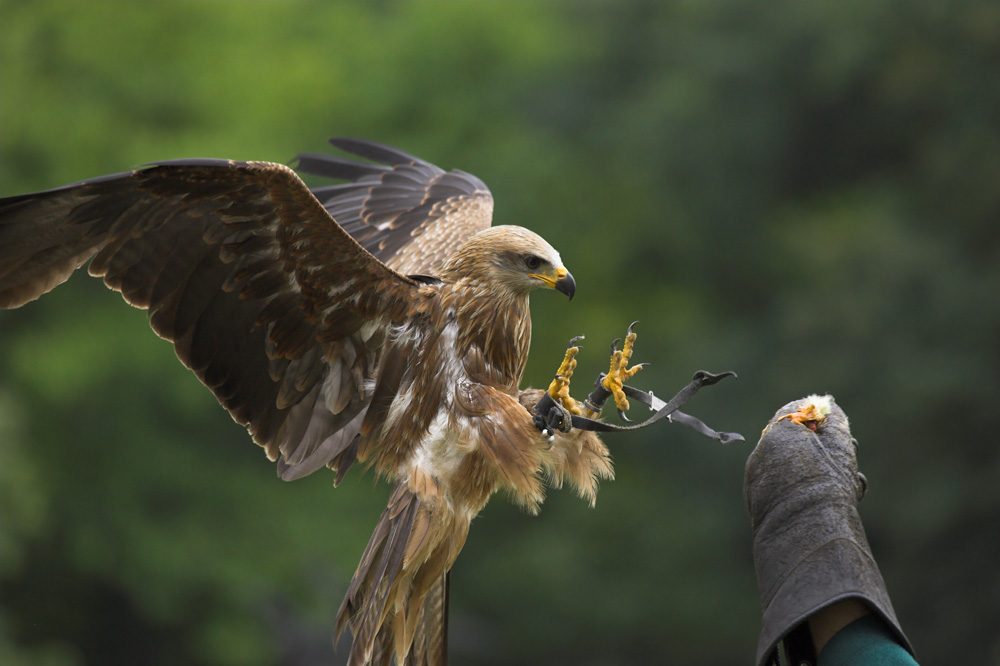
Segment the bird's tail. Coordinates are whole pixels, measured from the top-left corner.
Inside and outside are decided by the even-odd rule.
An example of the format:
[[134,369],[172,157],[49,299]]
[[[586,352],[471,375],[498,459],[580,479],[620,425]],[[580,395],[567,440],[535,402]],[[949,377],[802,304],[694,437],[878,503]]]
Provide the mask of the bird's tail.
[[425,598],[409,655],[405,666],[447,666],[448,607],[450,580],[450,571],[440,578]]
[[[448,605],[450,578],[450,572],[443,575],[426,596],[419,611],[419,615],[410,648],[401,666],[448,666],[447,640],[448,632]],[[394,650],[394,635],[390,625],[383,625],[376,639],[370,664],[390,664]]]
[[441,498],[419,497],[402,481],[394,489],[351,582],[337,616],[337,636],[349,625],[355,639],[348,662],[350,666],[389,666],[393,659],[400,666],[443,666],[446,662],[448,572],[466,538],[469,521],[457,516]]

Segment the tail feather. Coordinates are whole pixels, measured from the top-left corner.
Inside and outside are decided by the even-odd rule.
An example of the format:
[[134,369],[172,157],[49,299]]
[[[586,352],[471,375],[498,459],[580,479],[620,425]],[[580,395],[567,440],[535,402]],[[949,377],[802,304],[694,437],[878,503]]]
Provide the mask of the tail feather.
[[441,497],[418,497],[404,481],[395,487],[351,582],[337,616],[337,636],[349,625],[355,639],[348,662],[350,666],[388,666],[392,663],[402,666],[445,666],[447,662],[447,629],[448,571],[465,542],[470,519],[458,516]]
[[413,639],[412,646],[404,666],[447,666],[448,608],[450,581],[450,572],[439,578],[437,583],[426,596]]
[[[438,578],[437,582],[423,600],[423,604],[417,614],[416,627],[412,635],[409,651],[402,662],[397,662],[398,666],[447,666],[448,607],[450,572]],[[398,635],[403,623],[395,621],[392,625],[384,624],[375,640],[369,666],[391,666],[396,646],[405,637]]]
[[354,642],[349,660],[350,666],[359,666],[370,663],[375,640],[388,612],[392,612],[395,598],[402,581],[400,576],[405,549],[420,501],[404,484],[398,484],[395,488],[364,553],[337,616],[337,636],[349,625],[354,635]]

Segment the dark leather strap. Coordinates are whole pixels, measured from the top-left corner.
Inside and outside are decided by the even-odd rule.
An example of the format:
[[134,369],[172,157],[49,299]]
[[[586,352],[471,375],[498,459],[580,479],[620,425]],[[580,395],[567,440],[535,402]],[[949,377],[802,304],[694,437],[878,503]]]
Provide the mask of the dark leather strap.
[[[667,403],[654,396],[652,392],[645,392],[624,384],[623,391],[628,397],[646,405],[656,413],[644,421],[628,425],[616,425],[578,415],[558,416],[552,409],[563,410],[547,393],[535,407],[536,424],[544,424],[543,431],[554,428],[568,433],[569,427],[598,432],[623,432],[637,430],[664,419],[684,425],[705,436],[727,443],[744,440],[741,434],[715,431],[698,419],[678,410],[685,404],[703,387],[714,384],[730,376],[737,377],[733,371],[716,374],[698,370],[688,385],[683,388]],[[598,412],[611,393],[603,387],[604,373],[596,381],[597,387],[584,404]]]

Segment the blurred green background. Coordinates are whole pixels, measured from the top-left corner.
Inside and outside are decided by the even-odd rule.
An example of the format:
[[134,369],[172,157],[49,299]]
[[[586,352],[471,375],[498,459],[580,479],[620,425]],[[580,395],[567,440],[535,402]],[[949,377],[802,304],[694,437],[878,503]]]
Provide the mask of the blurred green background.
[[[497,203],[495,221],[529,226],[557,246],[580,286],[572,305],[553,293],[534,296],[535,337],[527,382],[546,383],[571,335],[586,334],[579,375],[588,378],[606,367],[607,346],[632,320],[641,319],[636,359],[653,364],[633,382],[667,396],[699,369],[736,370],[741,379],[706,390],[688,407],[714,427],[744,432],[749,444],[724,447],[666,423],[629,436],[608,436],[618,471],[592,511],[568,491],[552,492],[540,517],[527,517],[498,497],[477,520],[453,574],[451,660],[461,664],[747,664],[754,653],[760,616],[741,486],[744,461],[765,422],[780,405],[811,392],[832,392],[850,415],[871,489],[861,511],[897,611],[923,663],[1000,663],[1000,453],[994,432],[1000,387],[1000,5],[976,3],[324,3],[0,2],[0,195],[52,187],[170,157],[216,157],[286,161],[299,151],[323,151],[328,135],[359,136],[395,145],[445,167],[468,169],[490,185]],[[327,471],[288,485],[143,319],[97,281],[80,275],[38,302],[0,316],[0,650],[5,666],[103,664],[308,665],[336,662],[330,643],[333,616],[386,497],[386,487],[355,471],[336,492]]]

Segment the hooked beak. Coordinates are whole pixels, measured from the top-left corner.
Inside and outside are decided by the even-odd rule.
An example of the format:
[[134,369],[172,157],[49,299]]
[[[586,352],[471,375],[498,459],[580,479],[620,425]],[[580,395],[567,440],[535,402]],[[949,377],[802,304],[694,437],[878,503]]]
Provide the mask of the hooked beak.
[[558,278],[554,284],[554,288],[558,291],[568,296],[570,301],[575,296],[576,286],[575,281],[571,273],[564,268],[560,268],[556,270]]
[[563,267],[559,267],[555,271],[553,275],[531,273],[528,275],[541,281],[549,287],[566,294],[571,301],[576,291],[575,280],[568,270]]

